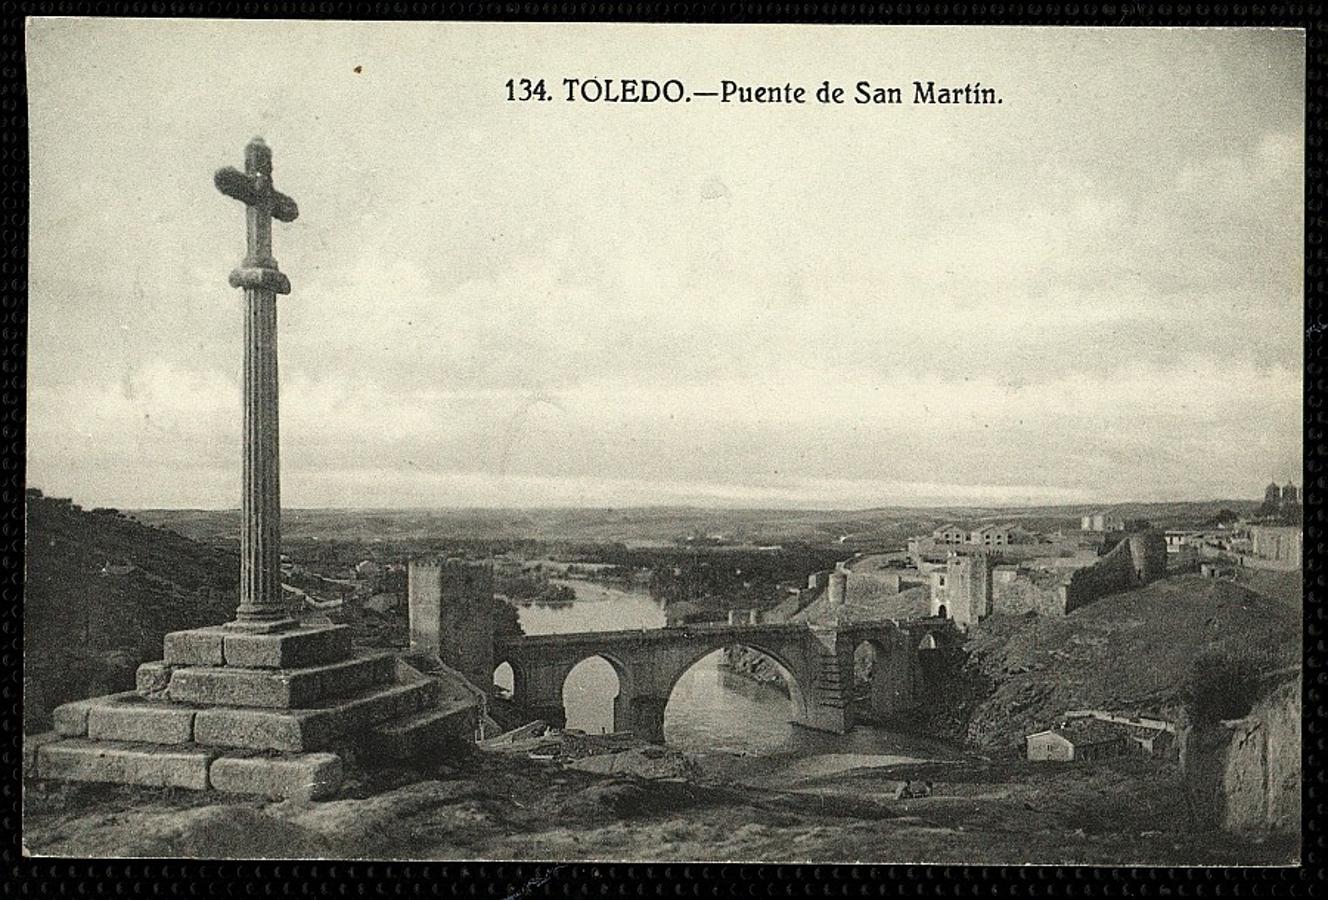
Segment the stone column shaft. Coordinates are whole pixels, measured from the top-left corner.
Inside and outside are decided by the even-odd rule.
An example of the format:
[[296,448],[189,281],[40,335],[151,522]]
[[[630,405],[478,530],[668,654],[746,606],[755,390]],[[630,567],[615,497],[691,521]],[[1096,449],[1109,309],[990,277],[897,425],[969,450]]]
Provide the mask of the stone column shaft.
[[297,624],[285,614],[280,567],[280,516],[278,384],[276,295],[290,293],[290,282],[279,270],[271,248],[273,216],[286,223],[298,218],[296,201],[276,191],[272,182],[272,152],[263,140],[257,136],[245,146],[245,171],[227,167],[216,171],[213,183],[222,194],[245,203],[247,256],[228,279],[232,287],[245,289],[245,308],[243,392],[243,449],[240,601],[232,628],[263,632],[279,631]]
[[245,340],[243,386],[243,489],[241,519],[241,567],[240,600],[235,624],[258,626],[275,624],[287,619],[282,595],[280,563],[280,490],[276,296],[273,291],[257,287],[245,287]]

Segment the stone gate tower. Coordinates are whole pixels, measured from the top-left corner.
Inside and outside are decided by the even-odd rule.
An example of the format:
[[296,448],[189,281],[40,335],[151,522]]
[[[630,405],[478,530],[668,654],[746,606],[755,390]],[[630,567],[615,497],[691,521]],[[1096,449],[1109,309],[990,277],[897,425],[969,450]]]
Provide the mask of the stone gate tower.
[[441,661],[462,673],[474,686],[487,691],[492,684],[494,667],[493,564],[435,557],[409,560],[408,587],[411,649],[416,652],[429,653],[438,656]]

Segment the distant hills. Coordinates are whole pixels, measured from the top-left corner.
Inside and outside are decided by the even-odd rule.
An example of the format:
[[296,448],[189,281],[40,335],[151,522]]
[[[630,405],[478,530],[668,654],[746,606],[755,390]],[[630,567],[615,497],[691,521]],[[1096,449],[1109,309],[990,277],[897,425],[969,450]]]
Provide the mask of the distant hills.
[[[1103,511],[1127,519],[1143,518],[1166,528],[1203,525],[1223,509],[1252,514],[1259,506],[1251,500],[1216,500],[1212,501],[1006,508],[994,507],[913,508],[895,507],[850,511],[739,509],[712,509],[681,507],[504,509],[288,509],[283,511],[283,537],[289,541],[309,540],[371,542],[458,538],[470,540],[534,540],[548,542],[620,542],[630,544],[672,543],[688,536],[717,536],[727,542],[749,544],[855,542],[888,543],[901,541],[911,534],[926,533],[945,522],[1017,522],[1033,530],[1045,531],[1077,526],[1082,515]],[[208,543],[226,545],[235,543],[239,528],[239,510],[195,510],[147,509],[132,512],[138,519]]]

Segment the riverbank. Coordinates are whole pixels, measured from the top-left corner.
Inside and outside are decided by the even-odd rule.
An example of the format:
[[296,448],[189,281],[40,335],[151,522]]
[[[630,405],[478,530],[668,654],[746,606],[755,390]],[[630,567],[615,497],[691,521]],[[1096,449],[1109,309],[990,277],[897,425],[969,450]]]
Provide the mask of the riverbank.
[[[475,750],[441,764],[358,773],[336,799],[318,803],[268,802],[168,790],[31,782],[24,787],[26,851],[41,855],[96,856],[585,860],[729,860],[989,863],[1279,864],[1293,860],[1298,850],[1290,838],[1248,838],[1193,832],[1176,788],[1175,769],[1145,757],[1128,757],[1091,764],[1034,764],[969,756],[925,763],[830,755],[731,758],[722,769],[706,759],[656,778],[585,771],[575,761]],[[904,779],[933,782],[929,797],[896,800],[897,787]]]

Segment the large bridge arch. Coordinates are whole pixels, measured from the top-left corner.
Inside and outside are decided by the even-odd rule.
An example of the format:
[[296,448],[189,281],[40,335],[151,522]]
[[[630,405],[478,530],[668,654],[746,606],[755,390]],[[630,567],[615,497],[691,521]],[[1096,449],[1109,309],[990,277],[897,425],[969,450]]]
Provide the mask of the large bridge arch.
[[[797,664],[786,655],[753,640],[711,644],[695,653],[680,666],[664,693],[660,711],[659,734],[663,743],[689,749],[707,749],[750,752],[770,752],[786,743],[794,726],[807,720],[809,686],[805,687]],[[728,655],[735,652],[742,655],[736,659]]]
[[709,655],[731,647],[744,647],[755,651],[765,656],[775,663],[788,688],[796,719],[805,719],[807,710],[806,694],[811,685],[804,686],[803,681],[807,674],[801,671],[803,667],[792,662],[786,653],[773,649],[762,641],[746,639],[725,640],[705,643],[700,650],[683,657],[677,667],[668,678],[662,693],[666,705],[683,676]]
[[780,633],[765,634],[749,629],[679,630],[675,639],[652,647],[639,649],[633,656],[635,678],[630,691],[623,691],[615,730],[631,731],[638,737],[657,743],[664,743],[664,718],[667,705],[682,677],[705,657],[732,645],[748,647],[770,658],[780,670],[787,684],[794,711],[793,722],[805,724],[815,718],[809,714],[815,687],[812,681],[815,670],[808,664],[806,630],[797,628]]

